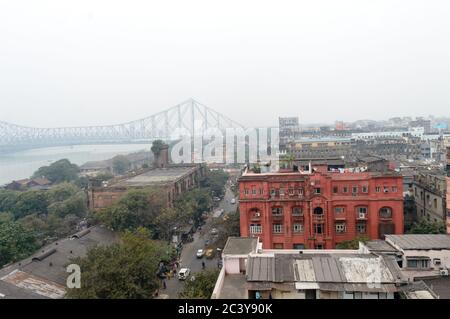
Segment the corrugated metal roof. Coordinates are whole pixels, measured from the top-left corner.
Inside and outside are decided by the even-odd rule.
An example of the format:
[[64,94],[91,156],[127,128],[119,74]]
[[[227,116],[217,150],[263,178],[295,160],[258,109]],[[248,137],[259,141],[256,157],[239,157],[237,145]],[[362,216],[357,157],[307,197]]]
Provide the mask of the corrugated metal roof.
[[296,281],[303,282],[315,282],[316,278],[313,265],[312,260],[308,259],[304,259],[302,260],[295,260],[295,266],[296,266],[294,271],[295,273]]
[[275,268],[274,264],[275,260],[273,257],[261,257],[253,257],[249,258],[247,266],[247,281],[275,281]]
[[395,245],[403,249],[418,250],[441,249],[450,249],[450,235],[440,234],[406,234],[402,235],[386,235],[386,241]]
[[345,276],[342,271],[341,266],[338,262],[338,260],[332,257],[312,257],[312,261],[316,278],[318,282],[345,282]]

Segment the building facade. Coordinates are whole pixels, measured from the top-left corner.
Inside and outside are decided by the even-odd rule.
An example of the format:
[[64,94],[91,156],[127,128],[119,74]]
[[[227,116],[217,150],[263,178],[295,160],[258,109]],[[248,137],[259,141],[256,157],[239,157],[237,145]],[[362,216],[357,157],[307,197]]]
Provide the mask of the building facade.
[[383,238],[385,234],[402,234],[404,229],[403,220],[403,210],[402,177],[392,172],[382,173],[378,172],[344,173],[327,171],[326,167],[315,167],[315,169],[305,173],[299,172],[255,173],[246,171],[239,180],[240,196],[240,221],[241,237],[259,237],[265,249],[301,249],[305,248],[318,249],[331,249],[341,242],[354,239],[359,236],[366,236],[371,239]]
[[447,213],[446,204],[446,180],[445,175],[441,172],[436,172],[420,171],[413,176],[412,191],[416,208],[417,218],[418,221],[424,220],[432,222],[445,222]]

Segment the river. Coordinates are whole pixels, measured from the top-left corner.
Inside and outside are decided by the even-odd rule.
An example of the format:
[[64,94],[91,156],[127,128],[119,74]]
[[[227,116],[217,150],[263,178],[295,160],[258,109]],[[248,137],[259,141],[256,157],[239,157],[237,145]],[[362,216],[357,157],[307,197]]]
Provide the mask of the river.
[[30,177],[37,169],[43,166],[49,165],[53,162],[65,158],[78,165],[81,165],[89,161],[105,160],[113,157],[119,154],[126,154],[136,152],[144,149],[149,150],[152,145],[140,144],[113,144],[111,145],[80,145],[60,147],[53,147],[28,150],[4,154],[0,154],[0,185],[3,185],[13,180],[17,180]]

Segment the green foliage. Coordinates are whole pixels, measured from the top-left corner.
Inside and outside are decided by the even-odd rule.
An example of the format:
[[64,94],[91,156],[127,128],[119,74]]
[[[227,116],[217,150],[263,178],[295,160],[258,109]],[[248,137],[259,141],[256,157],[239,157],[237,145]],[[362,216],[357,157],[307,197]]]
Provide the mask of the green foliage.
[[16,191],[1,189],[0,190],[0,212],[12,212],[13,209],[17,201],[17,199],[20,193]]
[[[24,192],[14,191],[0,191],[0,205],[4,212],[0,213],[0,224],[11,224],[15,225],[15,229],[25,230],[24,234],[32,237],[32,248],[38,248],[53,240],[66,236],[74,231],[76,226],[87,213],[86,194],[72,183],[63,182],[46,191],[36,190],[32,190]],[[8,262],[22,257],[26,257],[26,254],[10,253],[3,257],[4,262]],[[10,232],[10,242],[18,241],[20,244],[22,236],[20,232]],[[26,248],[18,251],[27,252]]]
[[6,222],[0,223],[0,267],[10,262],[19,260],[28,256],[38,248],[34,236],[23,228],[20,223],[10,221]]
[[104,209],[98,213],[98,219],[103,223],[113,229],[119,231],[130,230],[134,230],[140,227],[145,227],[149,229],[153,229],[155,220],[163,208],[166,208],[166,197],[164,191],[159,188],[148,188],[141,190],[129,190],[116,204]]
[[155,157],[159,155],[161,150],[166,144],[161,140],[154,140],[152,144],[151,150],[155,156]]
[[57,202],[66,200],[80,191],[78,187],[77,187],[73,184],[65,182],[51,188],[47,193],[48,200],[51,202]]
[[180,298],[193,299],[210,299],[212,294],[219,274],[219,270],[213,269],[208,269],[194,274],[195,280],[192,281],[190,280],[185,281],[184,289],[180,294]]
[[90,180],[92,184],[92,186],[97,187],[101,187],[103,183],[103,182],[111,180],[113,177],[114,179],[114,175],[108,172],[98,173],[95,177],[90,178]]
[[112,163],[113,167],[113,171],[117,174],[123,174],[130,169],[130,162],[126,156],[122,155],[118,155],[113,158]]
[[363,242],[364,243],[370,240],[369,239],[367,236],[357,236],[355,239],[347,241],[344,241],[336,245],[336,249],[358,249],[359,247],[359,242]]
[[0,224],[9,222],[13,222],[14,220],[14,215],[12,213],[6,212],[0,212]]
[[204,179],[200,181],[200,183],[201,187],[205,187],[210,189],[212,193],[216,196],[222,196],[224,193],[224,188],[227,181],[230,175],[222,170],[216,170],[210,171],[212,170],[208,171]]
[[14,206],[11,210],[16,219],[17,219],[33,214],[47,214],[47,210],[48,202],[46,194],[44,191],[36,191],[32,190],[32,191],[23,192],[18,195]]
[[77,165],[73,164],[67,159],[62,159],[53,163],[49,166],[44,166],[40,168],[33,174],[33,178],[45,177],[46,178],[53,183],[58,183],[66,181],[68,182],[77,180],[79,171],[79,167]]
[[409,230],[408,233],[413,234],[445,234],[446,232],[445,226],[443,222],[434,222],[423,220],[421,221],[413,224]]
[[79,191],[68,198],[62,201],[54,203],[48,206],[48,212],[58,217],[64,218],[68,215],[73,215],[79,217],[84,217],[87,213],[87,209],[88,211],[87,205],[86,196],[84,192]]
[[155,290],[159,288],[160,282],[156,275],[159,267],[159,262],[167,258],[171,250],[169,246],[160,242],[154,241],[149,239],[150,233],[146,230],[141,228],[134,232],[128,232],[123,235],[122,239],[122,243],[106,247],[102,246],[91,249],[85,258],[78,258],[72,261],[80,266],[82,273],[80,289],[68,289],[66,297],[74,299],[144,299],[152,298]]

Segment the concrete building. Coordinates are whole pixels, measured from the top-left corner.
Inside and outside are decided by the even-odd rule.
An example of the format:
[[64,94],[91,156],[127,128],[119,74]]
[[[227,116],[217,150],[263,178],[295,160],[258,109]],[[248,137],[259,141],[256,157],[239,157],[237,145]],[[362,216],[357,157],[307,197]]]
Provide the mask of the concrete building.
[[425,220],[433,222],[445,223],[447,214],[446,201],[446,177],[443,172],[435,171],[422,170],[415,173],[413,177],[412,188],[412,193],[416,207],[417,221]]
[[168,147],[163,147],[157,157],[155,157],[154,164],[152,168],[141,170],[129,175],[114,179],[107,184],[100,187],[89,186],[88,195],[89,207],[92,212],[109,206],[118,201],[128,190],[135,189],[143,189],[151,187],[160,188],[166,195],[167,205],[170,206],[174,200],[186,192],[198,186],[201,179],[206,174],[206,166],[202,164],[181,164],[173,165],[169,163]]
[[52,183],[47,179],[43,177],[41,178],[25,179],[14,181],[13,181],[5,186],[4,188],[10,190],[22,191],[29,190],[46,190],[50,188]]
[[289,141],[296,140],[300,135],[300,131],[299,118],[297,117],[279,117],[279,142],[280,150],[284,150],[286,146],[286,145]]
[[88,250],[98,245],[110,245],[119,241],[117,235],[103,227],[96,226],[83,230],[67,238],[59,240],[44,247],[30,257],[20,261],[3,267],[0,271],[0,299],[42,299],[59,299],[64,297],[66,289],[66,282],[69,274],[66,270],[67,266],[73,258],[85,256]]
[[449,274],[450,264],[450,235],[436,234],[431,235],[421,234],[407,234],[403,235],[387,235],[385,240],[371,241],[364,243],[360,243],[360,250],[364,252],[380,255],[390,256],[396,260],[402,273],[402,277],[408,280],[408,285],[401,288],[407,298],[412,299],[450,299],[450,278]]
[[403,204],[402,177],[394,172],[351,172],[347,170],[328,171],[327,166],[314,166],[308,171],[300,171],[257,173],[246,170],[239,179],[239,202],[241,237],[259,237],[265,249],[301,249],[305,248],[316,249],[331,249],[341,242],[351,240],[359,236],[366,236],[372,239],[383,238],[385,234],[403,234]]
[[400,269],[394,259],[389,256],[382,256],[358,250],[280,250],[262,249],[258,238],[234,238],[230,237],[223,252],[223,267],[218,278],[212,297],[214,299],[271,299],[392,299],[397,298],[401,285],[408,284],[401,275]]
[[114,179],[108,184],[102,187],[90,187],[88,193],[89,207],[92,212],[109,206],[118,201],[128,190],[135,189],[143,189],[153,187],[162,189],[166,195],[167,204],[170,206],[174,200],[186,192],[199,186],[200,179],[205,175],[206,166],[199,164],[185,164],[181,165],[170,165],[164,168],[154,168],[146,170],[135,175],[131,175],[118,179]]

